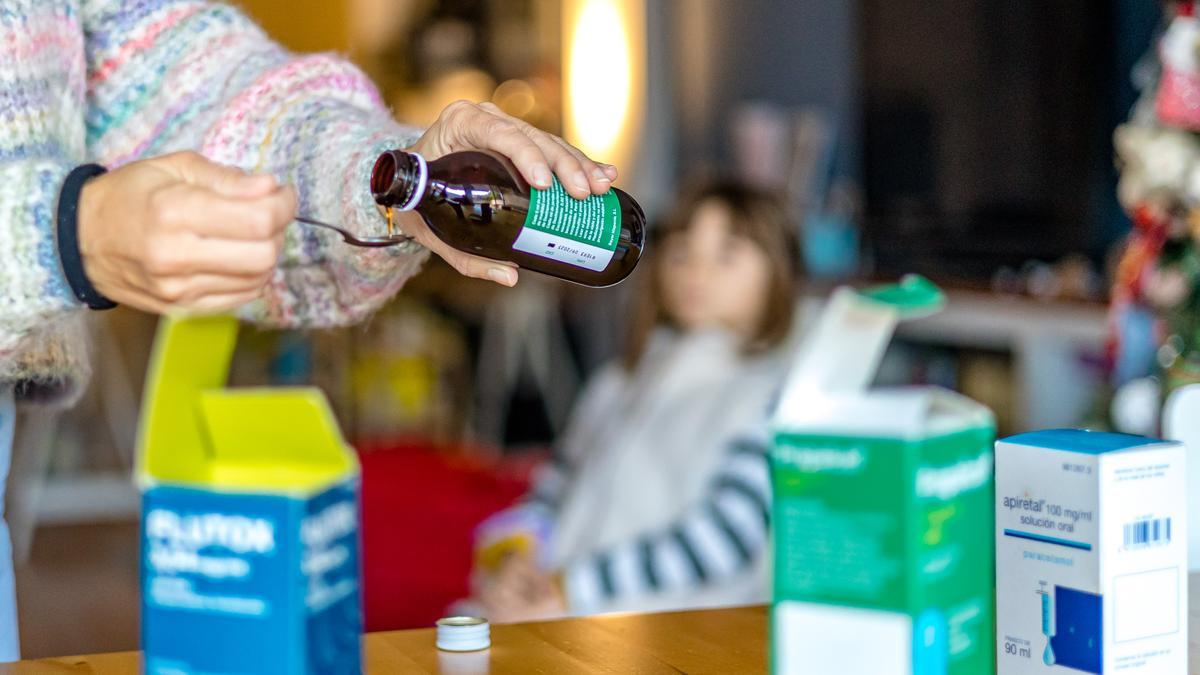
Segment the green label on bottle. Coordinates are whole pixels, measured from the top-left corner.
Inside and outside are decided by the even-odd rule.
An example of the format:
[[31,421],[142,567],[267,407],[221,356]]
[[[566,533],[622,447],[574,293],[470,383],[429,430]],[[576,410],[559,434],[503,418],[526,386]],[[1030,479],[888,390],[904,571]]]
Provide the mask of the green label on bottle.
[[524,226],[511,247],[516,250],[599,272],[607,268],[614,254],[620,234],[621,214],[619,200],[613,191],[579,200],[569,196],[555,177],[551,187],[545,190],[531,190],[529,208]]

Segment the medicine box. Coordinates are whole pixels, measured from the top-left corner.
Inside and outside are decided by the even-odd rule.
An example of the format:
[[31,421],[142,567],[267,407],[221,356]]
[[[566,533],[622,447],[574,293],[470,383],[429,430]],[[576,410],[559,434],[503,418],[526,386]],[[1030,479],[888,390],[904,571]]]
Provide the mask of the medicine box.
[[238,328],[232,317],[197,318],[164,320],[155,345],[138,453],[138,474],[143,500],[141,548],[142,632],[145,672],[158,675],[255,673],[259,674],[360,673],[361,608],[358,575],[358,463],[340,436],[324,396],[310,388],[228,390],[223,387]]
[[939,290],[923,278],[907,276],[901,283],[860,292],[839,288],[800,349],[772,423],[773,545],[774,580],[770,635],[772,672],[789,675],[986,675],[994,671],[993,555],[992,514],[994,419],[988,408],[953,392],[931,387],[877,388],[869,386],[897,321],[934,312],[944,302]]
[[1040,675],[1050,673],[1126,673],[1183,674],[1187,672],[1187,574],[1186,473],[1184,447],[1178,443],[1127,435],[1073,430],[1055,430],[1020,434],[996,443],[996,505],[997,652],[1000,675]]
[[993,671],[993,593],[991,520],[993,427],[990,412],[968,399],[937,389],[910,389],[828,400],[820,418],[777,428],[773,452],[775,565],[772,617],[772,663],[775,674],[834,673],[987,675]]

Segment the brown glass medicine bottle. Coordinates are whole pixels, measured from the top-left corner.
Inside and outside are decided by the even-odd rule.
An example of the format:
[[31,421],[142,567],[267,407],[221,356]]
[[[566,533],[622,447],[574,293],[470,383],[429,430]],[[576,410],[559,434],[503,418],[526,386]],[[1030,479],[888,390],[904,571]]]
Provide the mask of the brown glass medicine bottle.
[[556,182],[546,190],[532,189],[508,159],[488,151],[458,151],[428,162],[416,154],[394,149],[381,155],[374,165],[370,189],[377,203],[390,209],[416,210],[439,239],[460,251],[492,259],[510,261],[526,269],[597,288],[616,284],[629,275],[638,262],[644,246],[645,218],[639,205],[626,193],[613,187],[608,193],[577,201]]

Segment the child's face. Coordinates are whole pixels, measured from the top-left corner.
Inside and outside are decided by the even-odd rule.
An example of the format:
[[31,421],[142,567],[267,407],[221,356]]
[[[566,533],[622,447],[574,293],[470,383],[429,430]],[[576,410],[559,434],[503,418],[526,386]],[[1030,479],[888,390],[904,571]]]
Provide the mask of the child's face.
[[678,325],[686,330],[723,326],[745,337],[753,335],[760,323],[769,283],[769,262],[766,253],[749,239],[731,233],[729,209],[719,201],[708,201],[698,208],[688,229],[670,236],[664,241],[661,283],[666,310]]

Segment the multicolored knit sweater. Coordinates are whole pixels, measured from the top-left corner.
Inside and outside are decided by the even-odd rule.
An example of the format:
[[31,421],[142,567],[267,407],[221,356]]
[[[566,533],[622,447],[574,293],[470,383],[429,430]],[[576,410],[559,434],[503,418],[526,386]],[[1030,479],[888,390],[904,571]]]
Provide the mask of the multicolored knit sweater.
[[[372,161],[382,149],[408,146],[419,132],[394,124],[370,82],[351,65],[330,55],[294,56],[267,38],[253,23],[231,7],[194,0],[0,0],[0,386],[22,380],[76,391],[89,374],[82,324],[85,312],[64,281],[57,255],[54,230],[56,202],[64,175],[83,162],[98,162],[111,168],[138,159],[183,149],[197,150],[215,161],[273,174],[298,189],[301,212],[362,231],[379,228],[379,218],[366,188]],[[426,254],[416,246],[366,251],[345,246],[323,231],[292,226],[278,269],[263,299],[243,309],[244,317],[273,326],[311,326],[350,323],[374,311],[418,268]]]

